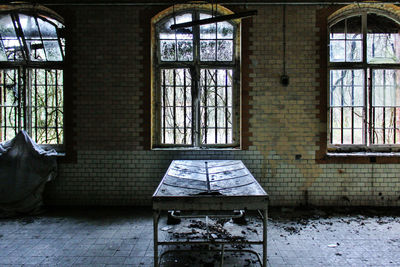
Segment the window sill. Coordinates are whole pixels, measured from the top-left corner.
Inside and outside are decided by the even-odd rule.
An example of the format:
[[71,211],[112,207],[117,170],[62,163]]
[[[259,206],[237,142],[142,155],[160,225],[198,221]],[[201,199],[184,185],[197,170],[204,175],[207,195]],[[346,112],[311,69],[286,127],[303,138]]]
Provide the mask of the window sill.
[[327,158],[328,157],[400,157],[400,152],[330,152],[326,153]]
[[323,158],[315,160],[317,163],[324,164],[377,164],[375,163],[382,164],[396,164],[400,163],[400,152],[327,152]]
[[158,148],[153,148],[150,150],[155,151],[240,151],[243,149],[239,148],[228,148],[224,147],[220,148],[216,147],[208,147],[204,148],[196,147],[156,147]]

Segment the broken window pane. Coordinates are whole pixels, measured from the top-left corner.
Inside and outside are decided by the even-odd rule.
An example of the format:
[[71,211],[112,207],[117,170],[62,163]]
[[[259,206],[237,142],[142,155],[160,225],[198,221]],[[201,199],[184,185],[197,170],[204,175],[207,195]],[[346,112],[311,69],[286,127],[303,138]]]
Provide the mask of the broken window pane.
[[39,18],[37,20],[39,25],[40,31],[43,39],[57,39],[58,36],[57,33],[56,27],[52,24]]
[[40,39],[41,37],[37,26],[35,17],[29,16],[22,14],[20,14],[19,17],[20,24],[22,28],[24,36],[27,39]]
[[14,26],[12,21],[10,15],[6,14],[8,15],[0,15],[0,32],[1,38],[5,39],[12,38],[17,38],[17,36],[15,32]]
[[47,60],[50,61],[62,61],[62,56],[60,48],[58,41],[43,41],[46,53]]
[[17,39],[13,39],[9,38],[11,39],[3,39],[3,41],[4,47],[6,51],[7,59],[10,61],[15,61],[22,60],[24,59],[23,48],[20,44],[20,41]]
[[[12,17],[8,14],[0,15],[0,61],[14,61],[13,65],[17,64],[17,68],[13,70],[0,70],[0,83],[1,93],[11,90],[15,92],[13,108],[8,105],[10,101],[10,95],[0,97],[0,115],[1,127],[0,131],[1,141],[13,138],[17,130],[25,129],[38,144],[63,144],[63,77],[62,70],[54,69],[53,65],[48,65],[45,61],[62,61],[63,57],[55,24],[59,27],[63,27],[61,23],[55,21],[49,22],[37,17],[37,14],[30,15],[14,13]],[[31,68],[30,61],[35,61],[35,65],[40,67]],[[19,28],[17,37],[15,28]],[[2,117],[7,114],[8,118]]]
[[[15,21],[12,20],[10,15],[4,15],[0,16],[0,33],[1,39],[0,60],[7,61],[19,61],[23,60],[40,61],[62,61],[63,48],[60,45],[59,41],[64,42],[64,40],[59,40],[56,28],[52,23],[43,20],[34,16],[30,16],[25,14],[15,15]],[[22,31],[22,35],[18,38],[14,27],[19,27],[20,24]],[[3,50],[6,55],[6,58],[4,58]],[[41,26],[39,31],[38,24]],[[43,42],[43,39],[48,40]],[[60,27],[63,26],[59,23]]]
[[29,51],[30,56],[30,60],[35,61],[44,61],[46,60],[46,56],[44,51],[44,47],[42,41],[40,40],[28,40],[30,41],[26,41]]

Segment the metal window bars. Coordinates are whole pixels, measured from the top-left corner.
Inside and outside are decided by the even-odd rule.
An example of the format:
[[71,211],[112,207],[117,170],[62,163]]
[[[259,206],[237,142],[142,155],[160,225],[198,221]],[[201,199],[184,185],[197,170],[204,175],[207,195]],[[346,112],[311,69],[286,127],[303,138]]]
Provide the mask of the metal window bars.
[[34,68],[35,69],[22,68],[18,69],[6,69],[0,70],[1,82],[0,86],[1,94],[0,103],[1,125],[1,137],[0,141],[5,141],[14,137],[19,130],[25,129],[38,144],[63,144],[63,125],[62,121],[63,115],[63,99],[62,70],[52,69],[44,69]]
[[232,115],[231,111],[233,105],[231,96],[232,94],[232,69],[201,69],[201,81],[205,82],[200,83],[202,96],[201,94],[202,103],[201,108],[202,124],[201,126],[202,140],[204,144],[228,144],[232,143]]
[[400,119],[399,115],[400,101],[400,72],[400,54],[396,48],[399,29],[398,23],[388,17],[366,12],[353,17],[334,19],[329,27],[330,32],[329,37],[330,46],[329,63],[330,84],[329,103],[329,145],[333,146],[335,150],[350,145],[357,149],[385,145],[390,146],[400,144],[398,138],[400,131],[398,127]]
[[205,17],[211,15],[195,10],[191,10],[175,14],[160,21],[156,26],[157,45],[154,51],[157,56],[155,67],[157,75],[156,87],[157,104],[155,120],[157,126],[156,131],[156,142],[160,147],[167,146],[186,146],[193,147],[214,146],[229,147],[238,145],[236,135],[239,130],[234,128],[238,126],[238,114],[234,116],[234,112],[240,101],[238,93],[233,90],[239,90],[238,79],[233,76],[238,74],[238,58],[235,52],[237,36],[236,26],[230,22],[216,23],[171,31],[169,27],[173,22],[185,22]]
[[[1,94],[0,103],[0,142],[13,138],[18,131],[22,129],[26,130],[38,144],[63,144],[63,66],[65,42],[64,36],[60,35],[63,25],[55,19],[36,13],[12,11],[0,14],[0,90]],[[11,88],[15,93],[15,98],[11,92]]]
[[18,72],[14,69],[9,69],[0,71],[0,76],[1,80],[0,85],[0,115],[1,119],[0,136],[0,142],[10,139],[15,136],[19,129],[20,113],[19,105],[20,99]]
[[189,69],[162,69],[161,72],[161,114],[162,118],[161,125],[161,138],[163,143],[168,144],[192,144],[192,137],[195,135],[192,124],[193,120],[192,116],[196,109],[192,109],[192,101],[200,101],[201,139],[201,144],[228,144],[232,143],[233,130],[232,113],[233,104],[232,93],[232,78],[233,70],[229,69],[200,69],[200,95],[192,95],[191,78]]

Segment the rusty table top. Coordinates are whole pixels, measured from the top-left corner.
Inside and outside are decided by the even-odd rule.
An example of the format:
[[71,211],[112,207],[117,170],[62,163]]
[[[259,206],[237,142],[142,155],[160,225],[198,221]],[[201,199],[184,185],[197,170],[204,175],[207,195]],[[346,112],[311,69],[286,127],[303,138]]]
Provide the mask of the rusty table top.
[[153,196],[153,209],[160,209],[202,210],[218,210],[241,209],[263,209],[268,202],[268,195],[246,167],[240,160],[174,160],[171,164],[155,192]]

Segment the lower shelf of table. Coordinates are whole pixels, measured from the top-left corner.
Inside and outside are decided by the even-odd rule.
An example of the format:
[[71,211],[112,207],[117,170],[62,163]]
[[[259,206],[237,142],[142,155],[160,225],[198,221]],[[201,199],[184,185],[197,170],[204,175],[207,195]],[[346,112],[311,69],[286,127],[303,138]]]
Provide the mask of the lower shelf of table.
[[262,261],[259,254],[256,251],[248,249],[241,250],[231,249],[224,249],[212,247],[212,248],[208,250],[199,246],[192,246],[188,249],[174,249],[162,252],[160,258],[160,266],[165,267],[210,266],[224,266],[235,267],[252,266],[256,267],[262,266]]
[[236,244],[262,244],[263,240],[263,224],[261,219],[254,216],[250,216],[246,214],[244,221],[241,223],[235,223],[231,218],[215,218],[211,217],[201,218],[193,218],[181,219],[181,223],[174,225],[168,225],[166,216],[161,216],[159,224],[159,235],[158,244],[161,245],[185,243],[201,244],[210,243],[221,244],[225,243]]

